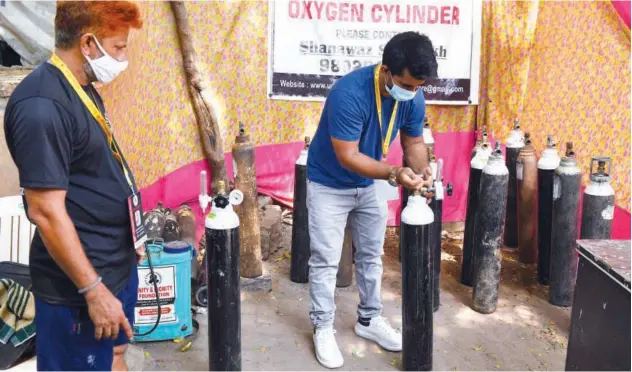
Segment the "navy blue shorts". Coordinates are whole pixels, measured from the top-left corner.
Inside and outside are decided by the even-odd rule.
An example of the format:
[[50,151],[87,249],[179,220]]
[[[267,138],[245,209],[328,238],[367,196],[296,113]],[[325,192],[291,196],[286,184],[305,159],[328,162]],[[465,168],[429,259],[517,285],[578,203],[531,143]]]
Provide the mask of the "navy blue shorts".
[[[50,304],[35,298],[36,310],[36,347],[37,371],[71,371],[106,370],[111,371],[113,360],[113,350],[114,346],[130,343],[122,328],[117,339],[103,339],[98,342],[95,338],[95,327],[88,314],[87,308],[81,308]],[[138,295],[138,274],[135,266],[125,287],[118,293],[117,297],[122,303],[125,314],[133,328],[134,310]]]

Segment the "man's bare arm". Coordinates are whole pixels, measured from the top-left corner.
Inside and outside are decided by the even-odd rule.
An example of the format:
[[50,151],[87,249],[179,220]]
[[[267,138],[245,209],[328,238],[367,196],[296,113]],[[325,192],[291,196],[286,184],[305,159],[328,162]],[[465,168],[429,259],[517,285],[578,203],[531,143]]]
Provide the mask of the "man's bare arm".
[[36,224],[43,241],[48,251],[54,260],[79,289],[85,288],[96,281],[98,275],[88,259],[84,251],[75,228],[66,210],[65,204],[66,190],[46,190],[24,189],[25,195],[27,201],[29,218]]
[[367,178],[387,180],[389,177],[394,167],[383,162],[377,161],[361,153],[358,146],[359,141],[343,141],[332,137],[332,144],[338,160],[343,167],[358,174]]
[[425,169],[429,166],[428,151],[422,136],[416,137],[412,137],[408,136],[403,133],[400,133],[400,138],[406,164],[409,167],[417,174],[421,175]]

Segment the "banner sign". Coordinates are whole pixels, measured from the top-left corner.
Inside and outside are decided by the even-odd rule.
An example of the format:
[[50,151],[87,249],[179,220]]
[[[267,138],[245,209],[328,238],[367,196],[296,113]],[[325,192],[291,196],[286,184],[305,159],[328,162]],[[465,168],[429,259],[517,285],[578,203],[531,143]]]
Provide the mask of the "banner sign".
[[422,88],[428,104],[478,104],[478,98],[482,0],[343,0],[317,1],[295,0],[269,0],[269,43],[268,96],[273,99],[324,101],[329,89],[338,78],[360,67],[380,63],[385,44],[396,34],[408,31],[416,31],[427,35],[432,41],[439,66],[437,79],[428,80]]

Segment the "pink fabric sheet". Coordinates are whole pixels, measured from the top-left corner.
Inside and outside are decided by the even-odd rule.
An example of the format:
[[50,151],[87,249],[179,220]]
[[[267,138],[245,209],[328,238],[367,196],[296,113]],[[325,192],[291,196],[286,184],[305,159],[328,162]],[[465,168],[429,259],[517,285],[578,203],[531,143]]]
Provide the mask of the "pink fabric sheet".
[[628,29],[630,29],[631,23],[631,1],[627,0],[623,1],[611,1],[612,4],[625,24],[627,25]]

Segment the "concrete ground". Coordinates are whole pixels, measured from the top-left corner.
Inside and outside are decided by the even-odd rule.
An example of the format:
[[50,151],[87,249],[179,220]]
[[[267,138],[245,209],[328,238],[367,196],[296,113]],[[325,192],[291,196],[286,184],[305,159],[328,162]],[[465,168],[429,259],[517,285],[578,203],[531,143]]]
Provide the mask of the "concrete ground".
[[[441,308],[434,316],[434,370],[564,370],[566,346],[570,321],[570,309],[557,308],[548,303],[546,288],[536,284],[534,268],[520,265],[513,254],[504,253],[499,304],[496,312],[487,316],[470,310],[471,289],[459,283],[462,231],[444,233],[441,287]],[[292,283],[289,279],[289,226],[284,225],[283,247],[264,264],[273,277],[273,289],[271,293],[242,293],[242,366],[244,370],[323,370],[315,359],[312,341],[312,331],[308,315],[311,306],[307,284]],[[335,324],[337,340],[345,359],[343,370],[398,370],[401,364],[401,353],[390,353],[358,337],[353,333],[358,297],[355,285],[336,290],[337,315]],[[128,357],[130,370],[208,370],[207,336],[205,314],[196,316],[201,328],[199,336],[190,349],[184,353],[178,350],[180,345],[171,341],[132,345]],[[400,265],[396,258],[397,229],[389,229],[385,246],[384,279],[382,289],[384,314],[394,326],[401,327],[401,278]]]

